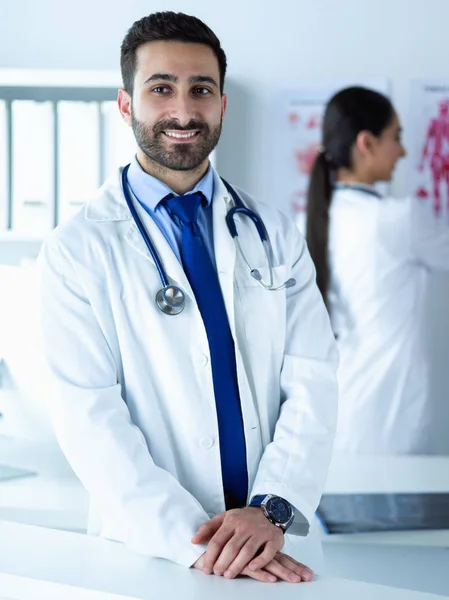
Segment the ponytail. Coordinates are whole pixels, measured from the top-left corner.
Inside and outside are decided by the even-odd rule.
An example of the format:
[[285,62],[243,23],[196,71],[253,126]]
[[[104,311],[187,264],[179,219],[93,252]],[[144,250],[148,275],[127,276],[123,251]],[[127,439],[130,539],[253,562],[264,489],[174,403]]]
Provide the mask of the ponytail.
[[316,269],[316,274],[317,285],[328,308],[328,292],[330,273],[328,251],[329,225],[329,212],[332,194],[331,171],[331,164],[323,150],[317,157],[312,169],[308,191],[306,235],[309,250]]
[[328,250],[329,230],[329,213],[332,196],[333,180],[339,169],[353,169],[352,152],[360,131],[367,131],[378,137],[391,122],[395,113],[391,102],[384,96],[375,91],[360,87],[352,87],[339,91],[327,104],[323,119],[322,144],[324,149],[316,158],[311,175],[308,192],[306,237],[311,256],[315,264],[317,275],[317,283],[325,303],[328,309],[328,291],[330,279],[330,271]]

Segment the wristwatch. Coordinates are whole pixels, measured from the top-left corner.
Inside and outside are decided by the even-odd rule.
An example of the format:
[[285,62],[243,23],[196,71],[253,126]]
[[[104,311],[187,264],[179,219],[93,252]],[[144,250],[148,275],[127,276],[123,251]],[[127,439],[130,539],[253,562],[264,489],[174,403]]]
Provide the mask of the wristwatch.
[[264,494],[260,495],[255,495],[248,506],[260,506],[263,510],[266,517],[269,521],[286,532],[289,527],[292,523],[294,519],[294,511],[290,503],[284,499],[278,496],[270,494]]

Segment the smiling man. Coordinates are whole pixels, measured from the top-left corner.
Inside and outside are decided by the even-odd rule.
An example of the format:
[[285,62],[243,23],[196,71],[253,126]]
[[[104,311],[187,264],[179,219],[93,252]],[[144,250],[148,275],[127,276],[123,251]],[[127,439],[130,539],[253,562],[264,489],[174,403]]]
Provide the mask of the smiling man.
[[[122,43],[121,66],[124,86],[117,95],[120,112],[133,131],[139,148],[132,164],[111,176],[84,210],[52,234],[41,252],[43,330],[47,357],[56,385],[50,408],[58,439],[71,465],[91,495],[90,533],[121,541],[135,551],[229,578],[242,574],[264,582],[312,580],[311,564],[306,565],[307,543],[305,536],[320,498],[330,457],[336,417],[336,353],[327,313],[315,283],[315,273],[304,240],[292,222],[275,209],[258,203],[220,179],[208,160],[219,139],[227,101],[224,91],[226,57],[215,34],[197,18],[178,13],[154,13],[133,24]],[[239,196],[244,205],[235,218],[243,254],[237,251],[226,218]],[[294,557],[281,551],[288,537],[299,540]]]

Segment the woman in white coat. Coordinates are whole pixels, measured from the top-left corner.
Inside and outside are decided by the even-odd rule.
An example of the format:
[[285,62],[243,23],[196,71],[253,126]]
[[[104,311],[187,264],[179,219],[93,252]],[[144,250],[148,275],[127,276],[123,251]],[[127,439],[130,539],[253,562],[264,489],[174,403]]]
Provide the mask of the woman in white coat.
[[398,116],[389,100],[379,93],[363,88],[347,88],[335,95],[326,108],[323,127],[323,147],[313,167],[308,195],[307,234],[308,245],[317,270],[317,282],[328,308],[340,353],[339,382],[339,420],[335,445],[335,451],[347,453],[390,454],[426,453],[431,448],[432,430],[432,411],[428,394],[428,361],[423,336],[424,311],[429,272],[434,269],[449,270],[449,229],[443,219],[435,219],[425,206],[412,198],[400,199],[381,197],[374,186],[377,182],[390,180],[397,161],[405,155]]

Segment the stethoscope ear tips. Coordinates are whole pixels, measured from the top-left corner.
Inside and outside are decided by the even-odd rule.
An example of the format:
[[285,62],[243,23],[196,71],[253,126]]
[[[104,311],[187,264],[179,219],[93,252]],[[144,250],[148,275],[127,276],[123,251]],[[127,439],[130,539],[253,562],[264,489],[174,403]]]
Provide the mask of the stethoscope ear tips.
[[156,296],[156,302],[161,311],[165,314],[170,315],[176,315],[181,313],[185,307],[185,296],[183,291],[177,286],[170,285],[159,290]]

